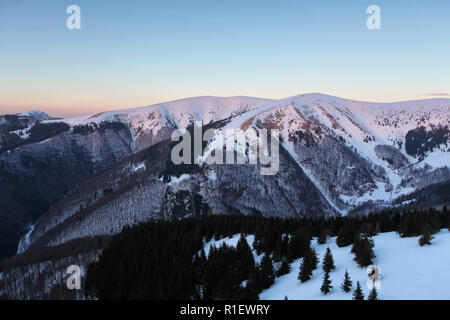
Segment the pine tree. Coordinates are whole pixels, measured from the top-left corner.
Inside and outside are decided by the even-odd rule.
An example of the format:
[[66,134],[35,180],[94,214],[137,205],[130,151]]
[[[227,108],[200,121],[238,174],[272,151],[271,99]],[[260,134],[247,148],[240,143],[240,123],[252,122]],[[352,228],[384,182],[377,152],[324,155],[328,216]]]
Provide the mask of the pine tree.
[[312,273],[317,267],[319,261],[317,255],[316,251],[312,248],[310,247],[304,257],[300,267],[300,270],[298,278],[301,282],[305,282],[311,279]]
[[311,270],[315,270],[317,268],[319,261],[319,259],[316,252],[314,248],[310,248],[308,252],[308,254],[310,257],[309,262],[310,260],[311,266]]
[[372,264],[372,260],[375,256],[374,252],[373,251],[374,244],[373,240],[365,236],[365,237],[361,239],[355,253],[355,257],[354,259],[358,264],[361,267],[366,267]]
[[277,273],[277,276],[281,276],[290,272],[291,268],[289,264],[286,259],[283,259],[280,267]]
[[241,235],[236,247],[237,254],[240,266],[239,267],[240,270],[243,278],[247,278],[250,273],[255,267],[255,263],[252,251],[243,233]]
[[343,282],[341,285],[341,289],[345,292],[347,293],[350,292],[352,286],[352,282],[350,278],[347,270],[346,270]]
[[375,287],[375,285],[370,292],[368,298],[368,300],[378,300],[377,291]]
[[263,288],[267,288],[274,283],[274,270],[272,261],[270,257],[266,254],[262,259],[260,269],[260,278],[261,284]]
[[262,288],[261,287],[260,272],[258,264],[251,272],[249,276],[249,279],[246,287],[252,287],[255,292],[260,292]]
[[357,233],[355,237],[351,251],[351,253],[355,253],[358,252],[361,246],[361,237],[359,233]]
[[311,279],[312,274],[311,263],[309,260],[310,258],[307,254],[303,259],[303,260],[300,266],[300,270],[298,278],[302,283],[307,281]]
[[334,261],[330,248],[328,247],[324,256],[322,264],[322,269],[323,267],[324,272],[330,272],[335,269]]
[[360,285],[359,281],[357,281],[357,286],[353,293],[353,300],[364,300],[364,296]]
[[329,277],[329,272],[325,272],[323,279],[322,286],[321,285],[321,290],[322,294],[326,295],[326,294],[330,292],[331,288],[333,288],[333,286],[331,286],[331,281]]

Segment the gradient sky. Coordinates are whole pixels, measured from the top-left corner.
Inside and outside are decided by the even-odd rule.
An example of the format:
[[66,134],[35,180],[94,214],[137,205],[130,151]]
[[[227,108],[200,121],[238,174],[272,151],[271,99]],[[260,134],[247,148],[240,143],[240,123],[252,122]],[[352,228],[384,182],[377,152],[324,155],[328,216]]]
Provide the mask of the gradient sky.
[[[55,116],[72,116],[114,109],[146,105],[186,97],[204,95],[228,96],[243,95],[270,98],[281,98],[308,92],[320,92],[348,98],[371,101],[393,101],[433,97],[450,92],[450,1],[378,0],[307,0],[257,0],[206,0],[155,1],[121,0],[0,0],[0,113],[16,113],[31,109],[43,110]],[[366,28],[366,8],[372,4],[381,6],[382,31],[371,31]],[[66,8],[72,4],[80,5],[82,15],[81,30],[71,31],[66,28]]]

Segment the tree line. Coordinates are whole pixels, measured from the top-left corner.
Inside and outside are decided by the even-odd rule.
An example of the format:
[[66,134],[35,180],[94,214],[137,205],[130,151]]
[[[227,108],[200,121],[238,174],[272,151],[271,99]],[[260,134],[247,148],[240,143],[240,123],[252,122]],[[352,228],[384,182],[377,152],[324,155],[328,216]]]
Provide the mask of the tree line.
[[[361,268],[372,264],[374,241],[370,238],[380,232],[396,232],[403,237],[430,235],[444,228],[449,228],[450,214],[446,207],[441,210],[432,209],[409,212],[402,212],[395,210],[388,210],[359,217],[301,218],[292,218],[286,219],[269,217],[234,215],[215,215],[197,218],[152,221],[131,228],[127,227],[110,242],[98,260],[89,266],[86,281],[86,296],[105,299],[258,299],[258,294],[273,284],[276,277],[290,272],[290,265],[295,259],[303,258],[299,273],[299,281],[308,281],[320,262],[311,244],[312,238],[316,236],[318,243],[325,243],[328,237],[337,237],[336,242],[339,247],[351,246],[357,263]],[[327,294],[331,288],[329,274],[334,268],[332,253],[327,251],[322,263],[324,274],[322,293]],[[213,239],[220,240],[237,234],[241,234],[236,247],[223,245],[209,248],[208,254],[205,253],[205,244]],[[349,291],[352,286],[348,273],[341,286],[342,290]],[[246,239],[246,235],[254,235],[254,255]],[[361,298],[357,285],[354,296]],[[261,257],[256,262],[255,255]],[[376,291],[370,295],[376,295]]]

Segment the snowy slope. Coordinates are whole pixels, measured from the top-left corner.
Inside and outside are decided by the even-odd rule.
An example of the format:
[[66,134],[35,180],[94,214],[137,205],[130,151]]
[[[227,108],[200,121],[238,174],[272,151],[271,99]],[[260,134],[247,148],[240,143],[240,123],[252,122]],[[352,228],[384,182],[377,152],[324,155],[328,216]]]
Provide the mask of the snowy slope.
[[[102,122],[119,122],[125,124],[129,129],[134,142],[133,151],[139,151],[154,144],[154,140],[160,141],[162,140],[154,137],[163,136],[168,139],[168,133],[179,127],[186,127],[193,121],[203,121],[205,124],[222,120],[259,107],[269,102],[270,100],[257,98],[245,97],[232,97],[228,98],[214,97],[194,97],[153,105],[136,108],[111,111],[81,117],[59,120],[67,123],[72,126],[83,125],[98,124]],[[140,140],[144,140],[147,142],[140,144]],[[149,142],[148,136],[152,137]]]
[[[450,279],[448,268],[450,264],[450,232],[443,229],[440,233],[436,234],[431,246],[419,247],[418,242],[419,237],[405,238],[400,238],[395,232],[383,233],[373,237],[375,244],[374,251],[376,255],[374,262],[381,270],[381,288],[378,292],[378,299],[392,300],[405,299],[409,300],[424,299],[450,299],[450,294],[447,289]],[[356,286],[356,282],[359,281],[366,299],[370,291],[366,285],[367,275],[366,268],[359,268],[354,260],[354,255],[351,251],[351,246],[340,248],[336,246],[336,237],[328,239],[326,244],[318,245],[315,238],[312,242],[312,246],[317,252],[320,262],[317,269],[313,273],[312,279],[302,284],[298,279],[299,270],[302,259],[295,260],[291,265],[291,273],[275,278],[275,283],[268,289],[264,290],[260,295],[260,300],[284,300],[286,295],[289,300],[343,300],[352,299],[352,292],[344,293],[340,288],[346,269],[353,283],[353,290]],[[321,263],[327,247],[331,249],[336,268],[330,274],[333,288],[329,294],[323,295],[320,291],[323,274]],[[207,256],[211,245],[219,247],[224,243],[228,246],[236,247],[240,234],[227,238],[205,242],[204,247]],[[246,239],[252,249],[254,235],[247,235]],[[256,262],[260,262],[262,257],[253,250]]]
[[[228,124],[226,128],[245,129],[256,126],[279,130],[283,138],[284,146],[322,192],[327,199],[332,196],[327,192],[328,186],[314,180],[318,179],[309,167],[303,165],[302,156],[295,153],[294,146],[289,138],[293,133],[301,131],[310,133],[316,142],[321,142],[327,137],[341,138],[350,149],[354,150],[378,172],[385,172],[381,175],[373,175],[373,184],[365,189],[363,194],[342,193],[339,198],[345,203],[352,206],[356,206],[368,201],[390,201],[403,194],[411,192],[416,188],[414,183],[405,183],[414,169],[423,169],[427,163],[426,171],[431,171],[435,168],[450,167],[450,160],[449,143],[432,152],[428,152],[422,161],[407,154],[405,150],[405,137],[408,132],[421,126],[428,128],[440,125],[445,126],[450,124],[450,99],[438,99],[411,101],[391,103],[379,103],[361,102],[315,93],[295,96],[272,102],[262,107],[243,114],[235,118]],[[404,157],[405,164],[411,164],[407,171],[404,167],[394,167],[376,152],[376,146],[386,146],[396,150],[398,157]],[[351,170],[354,163],[348,163],[347,167]],[[341,206],[345,213],[345,208]]]
[[[446,288],[450,281],[449,267],[450,263],[450,232],[443,229],[435,238],[431,246],[419,247],[418,242],[419,237],[407,238],[401,238],[394,232],[380,234],[374,237],[375,245],[374,251],[376,255],[374,262],[381,269],[381,288],[378,292],[378,298],[387,300],[404,299],[450,299],[450,294]],[[304,283],[297,280],[301,259],[296,260],[291,266],[291,272],[276,279],[275,284],[270,288],[261,293],[260,299],[283,299],[287,295],[289,300],[352,299],[352,293],[344,293],[340,288],[346,269],[353,282],[353,290],[356,286],[356,281],[360,282],[366,299],[370,291],[366,285],[367,276],[366,269],[360,269],[353,260],[354,256],[351,252],[351,246],[340,248],[336,247],[335,238],[330,238],[326,244],[322,245],[313,244],[321,262],[327,247],[330,247],[335,261],[336,269],[330,273],[333,289],[327,296],[321,294],[320,289],[322,282],[323,272],[320,265],[313,273],[312,279]]]
[[206,123],[214,122],[263,106],[272,100],[248,97],[232,97],[228,98],[216,97],[196,97],[172,101],[164,103],[136,108],[111,111],[92,115],[62,120],[73,125],[93,122],[98,123],[104,121],[127,121],[134,127],[141,125],[145,127],[150,127],[152,118],[155,114],[174,124],[185,127],[192,121],[202,121]]

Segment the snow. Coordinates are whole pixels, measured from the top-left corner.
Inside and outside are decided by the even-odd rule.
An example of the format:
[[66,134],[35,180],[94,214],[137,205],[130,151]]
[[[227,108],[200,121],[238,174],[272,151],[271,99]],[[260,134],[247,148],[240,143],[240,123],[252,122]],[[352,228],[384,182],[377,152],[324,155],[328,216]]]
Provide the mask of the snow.
[[12,131],[10,132],[17,135],[22,139],[28,139],[29,137],[31,128],[34,126],[34,123],[25,128],[14,131]]
[[168,127],[174,129],[186,128],[193,121],[201,121],[206,124],[226,119],[237,114],[258,108],[273,100],[248,97],[216,97],[204,96],[183,99],[142,107],[110,111],[74,118],[49,121],[62,121],[72,126],[94,123],[98,124],[104,121],[109,122],[120,122],[124,124],[129,128],[132,139],[132,148],[133,152],[138,151],[137,144],[138,137],[145,133],[151,136],[157,136],[160,130]]
[[52,119],[49,115],[44,112],[35,110],[32,110],[22,113],[23,116],[28,116],[33,118],[37,120],[48,120]]
[[428,155],[423,161],[418,164],[418,167],[423,168],[427,165],[431,167],[433,169],[445,167],[450,167],[450,152],[436,152]]
[[184,174],[180,175],[180,177],[171,176],[170,179],[169,185],[175,185],[183,181],[184,180],[189,179],[190,175],[188,174]]
[[134,163],[132,166],[132,172],[137,172],[141,170],[144,170],[146,167],[145,162],[142,162],[135,165]]
[[192,119],[207,123],[224,119],[241,110],[250,110],[261,107],[271,101],[267,99],[248,97],[213,97],[206,96],[202,97],[196,97],[183,99],[142,107],[110,111],[97,114],[62,120],[73,125],[94,122],[126,120],[133,120],[133,123],[137,122],[148,123],[148,116],[153,113],[161,116],[161,118],[175,126],[186,127]]
[[215,171],[211,170],[207,173],[209,174],[207,175],[209,180],[212,181],[217,181],[217,175]]
[[407,200],[402,202],[401,205],[408,205],[417,201],[417,199],[410,199],[412,200]]
[[30,238],[33,231],[34,231],[35,225],[31,225],[29,228],[27,233],[20,239],[17,251],[17,254],[20,254],[24,252],[29,248],[30,244]]
[[[450,232],[444,230],[436,234],[431,246],[419,247],[418,242],[419,237],[401,238],[394,232],[380,234],[374,237],[375,245],[374,251],[376,255],[374,262],[381,270],[381,289],[377,291],[379,299],[409,299],[413,300],[420,299],[450,299],[450,293],[447,286],[450,282],[450,273],[448,272],[450,263]],[[336,246],[336,238],[329,238],[326,244],[318,245],[314,238],[313,246],[317,251],[320,261],[322,261],[326,248],[330,247],[335,261],[336,269],[330,273],[333,288],[328,295],[322,295],[320,289],[322,282],[323,272],[320,264],[314,272],[311,280],[302,283],[297,279],[300,265],[302,259],[295,260],[291,265],[291,272],[276,279],[275,284],[260,294],[260,300],[282,300],[286,296],[291,300],[318,300],[322,299],[339,300],[352,299],[352,292],[344,293],[340,288],[346,270],[348,270],[350,277],[353,282],[353,290],[356,286],[356,280],[360,283],[366,298],[370,291],[366,285],[367,275],[366,268],[359,268],[353,260],[354,256],[351,252],[351,246],[340,248]]]

